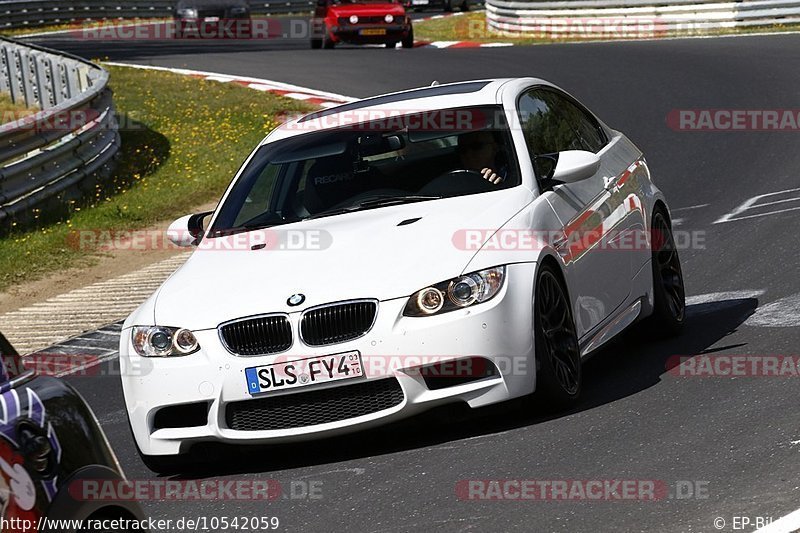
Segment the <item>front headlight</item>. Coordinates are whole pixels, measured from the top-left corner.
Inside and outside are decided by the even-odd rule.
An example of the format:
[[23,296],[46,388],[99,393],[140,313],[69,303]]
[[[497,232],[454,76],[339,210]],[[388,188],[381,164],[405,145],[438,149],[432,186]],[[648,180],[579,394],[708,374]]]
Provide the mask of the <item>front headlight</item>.
[[196,18],[198,17],[198,13],[197,9],[189,8],[185,8],[183,9],[179,9],[178,12],[179,15],[185,18]]
[[456,310],[487,301],[494,297],[499,291],[504,281],[505,275],[505,266],[500,266],[468,274],[427,287],[411,295],[404,311],[404,316],[418,317]]
[[187,329],[161,326],[133,326],[132,331],[132,343],[136,352],[141,356],[148,357],[159,357],[182,356],[196,352],[200,348],[197,340],[193,333]]

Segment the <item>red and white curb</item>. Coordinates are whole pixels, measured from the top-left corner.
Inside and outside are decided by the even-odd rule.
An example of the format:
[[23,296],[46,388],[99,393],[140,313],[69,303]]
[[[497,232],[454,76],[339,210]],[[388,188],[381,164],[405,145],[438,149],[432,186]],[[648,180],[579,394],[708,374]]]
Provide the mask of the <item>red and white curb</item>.
[[435,48],[439,49],[450,48],[493,48],[514,46],[516,43],[498,42],[487,43],[470,41],[416,41],[413,48]]
[[331,107],[356,100],[355,98],[333,93],[298,86],[272,80],[185,69],[112,62],[104,62],[103,64],[112,66],[169,72],[205,80],[226,83],[232,83],[252,89],[270,93],[306,102],[323,107]]

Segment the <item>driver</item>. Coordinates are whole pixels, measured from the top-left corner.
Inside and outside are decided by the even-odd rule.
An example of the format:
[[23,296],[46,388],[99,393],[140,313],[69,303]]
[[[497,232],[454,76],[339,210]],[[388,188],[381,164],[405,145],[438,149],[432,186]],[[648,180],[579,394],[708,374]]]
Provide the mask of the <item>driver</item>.
[[480,173],[483,178],[494,184],[499,184],[505,179],[507,168],[498,164],[498,156],[501,150],[493,134],[488,131],[476,131],[458,136],[458,152],[461,164],[464,169]]

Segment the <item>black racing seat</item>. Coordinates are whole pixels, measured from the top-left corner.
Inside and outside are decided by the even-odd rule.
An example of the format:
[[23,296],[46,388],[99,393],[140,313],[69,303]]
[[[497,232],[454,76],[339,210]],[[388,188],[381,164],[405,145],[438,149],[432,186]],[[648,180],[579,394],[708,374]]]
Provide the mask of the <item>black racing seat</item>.
[[321,212],[342,201],[351,195],[347,193],[348,183],[354,179],[352,161],[345,155],[337,155],[318,159],[314,162],[309,170],[305,180],[305,188],[303,193],[296,203],[295,210],[299,216],[304,217]]

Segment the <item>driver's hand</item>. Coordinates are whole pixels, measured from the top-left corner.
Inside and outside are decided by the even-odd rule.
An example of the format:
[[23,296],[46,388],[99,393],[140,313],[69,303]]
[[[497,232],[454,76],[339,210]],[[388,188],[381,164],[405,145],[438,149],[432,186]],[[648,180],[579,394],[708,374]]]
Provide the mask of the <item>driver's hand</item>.
[[483,178],[494,184],[498,184],[503,181],[503,177],[497,174],[490,168],[483,168],[480,172]]

